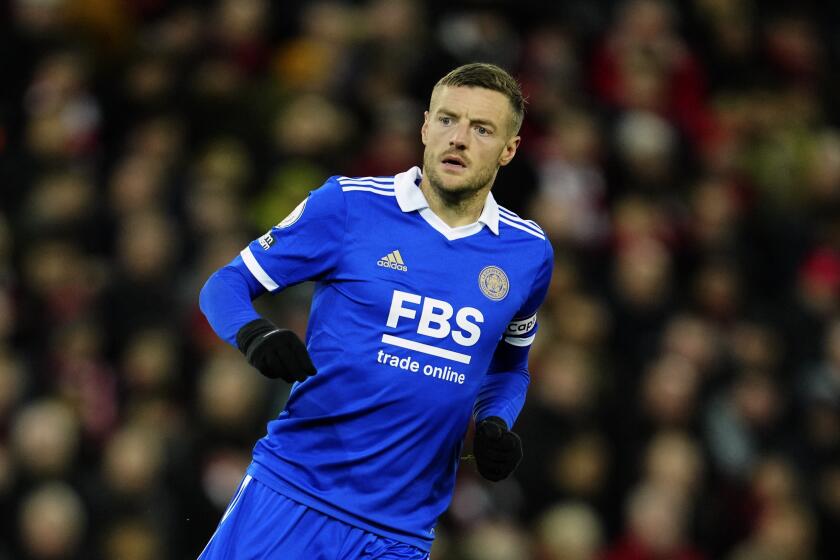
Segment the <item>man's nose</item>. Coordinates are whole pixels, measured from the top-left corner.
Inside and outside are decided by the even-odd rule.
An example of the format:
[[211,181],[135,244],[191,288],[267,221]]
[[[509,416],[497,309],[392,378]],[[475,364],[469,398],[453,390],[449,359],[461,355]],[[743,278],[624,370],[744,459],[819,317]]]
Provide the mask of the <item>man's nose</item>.
[[466,123],[462,123],[455,126],[452,130],[449,143],[451,147],[458,149],[464,149],[468,146],[469,138],[469,125]]

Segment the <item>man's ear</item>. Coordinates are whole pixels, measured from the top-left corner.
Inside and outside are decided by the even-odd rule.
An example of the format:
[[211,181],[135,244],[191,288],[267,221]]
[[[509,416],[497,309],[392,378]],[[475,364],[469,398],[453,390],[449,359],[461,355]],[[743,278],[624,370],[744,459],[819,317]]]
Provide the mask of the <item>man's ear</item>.
[[498,162],[500,166],[506,166],[514,157],[521,142],[521,136],[516,135],[510,138],[506,143],[499,158]]
[[428,110],[424,112],[424,121],[421,127],[421,137],[424,147],[427,143],[427,139],[429,120],[429,112]]

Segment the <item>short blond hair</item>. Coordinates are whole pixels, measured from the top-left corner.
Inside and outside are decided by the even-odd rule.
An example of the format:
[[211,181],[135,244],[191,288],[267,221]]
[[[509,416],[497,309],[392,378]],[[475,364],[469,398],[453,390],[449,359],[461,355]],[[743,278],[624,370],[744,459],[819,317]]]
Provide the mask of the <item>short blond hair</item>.
[[494,64],[488,63],[469,63],[456,68],[449,72],[437,82],[433,89],[432,96],[441,86],[460,87],[478,87],[499,92],[506,96],[510,103],[513,115],[512,130],[514,134],[518,133],[524,119],[525,107],[525,100],[518,82],[504,69]]

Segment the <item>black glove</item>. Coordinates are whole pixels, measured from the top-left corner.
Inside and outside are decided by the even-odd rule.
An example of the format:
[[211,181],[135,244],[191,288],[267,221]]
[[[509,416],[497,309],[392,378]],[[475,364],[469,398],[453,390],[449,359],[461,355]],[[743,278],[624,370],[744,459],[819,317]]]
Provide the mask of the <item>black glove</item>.
[[248,362],[265,376],[273,379],[280,378],[290,383],[303,380],[310,376],[315,375],[316,371],[304,344],[295,333],[289,330],[277,328],[273,323],[266,319],[260,318],[246,324],[237,332],[236,341],[239,349],[245,356]]
[[505,422],[501,418],[493,416],[479,422],[476,427],[473,446],[473,453],[478,471],[484,478],[494,482],[507,478],[517,467],[523,456],[521,439],[517,434],[509,430]]

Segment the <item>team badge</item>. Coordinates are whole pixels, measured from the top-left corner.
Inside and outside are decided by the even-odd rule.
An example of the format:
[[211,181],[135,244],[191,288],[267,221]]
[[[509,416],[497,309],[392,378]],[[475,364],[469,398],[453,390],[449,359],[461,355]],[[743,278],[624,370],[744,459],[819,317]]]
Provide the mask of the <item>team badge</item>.
[[301,216],[305,208],[308,198],[307,197],[285,218],[277,224],[276,228],[287,228],[297,222]]
[[509,290],[509,281],[504,271],[500,268],[496,266],[486,266],[479,274],[478,283],[483,294],[490,299],[495,301],[499,301],[505,298]]

